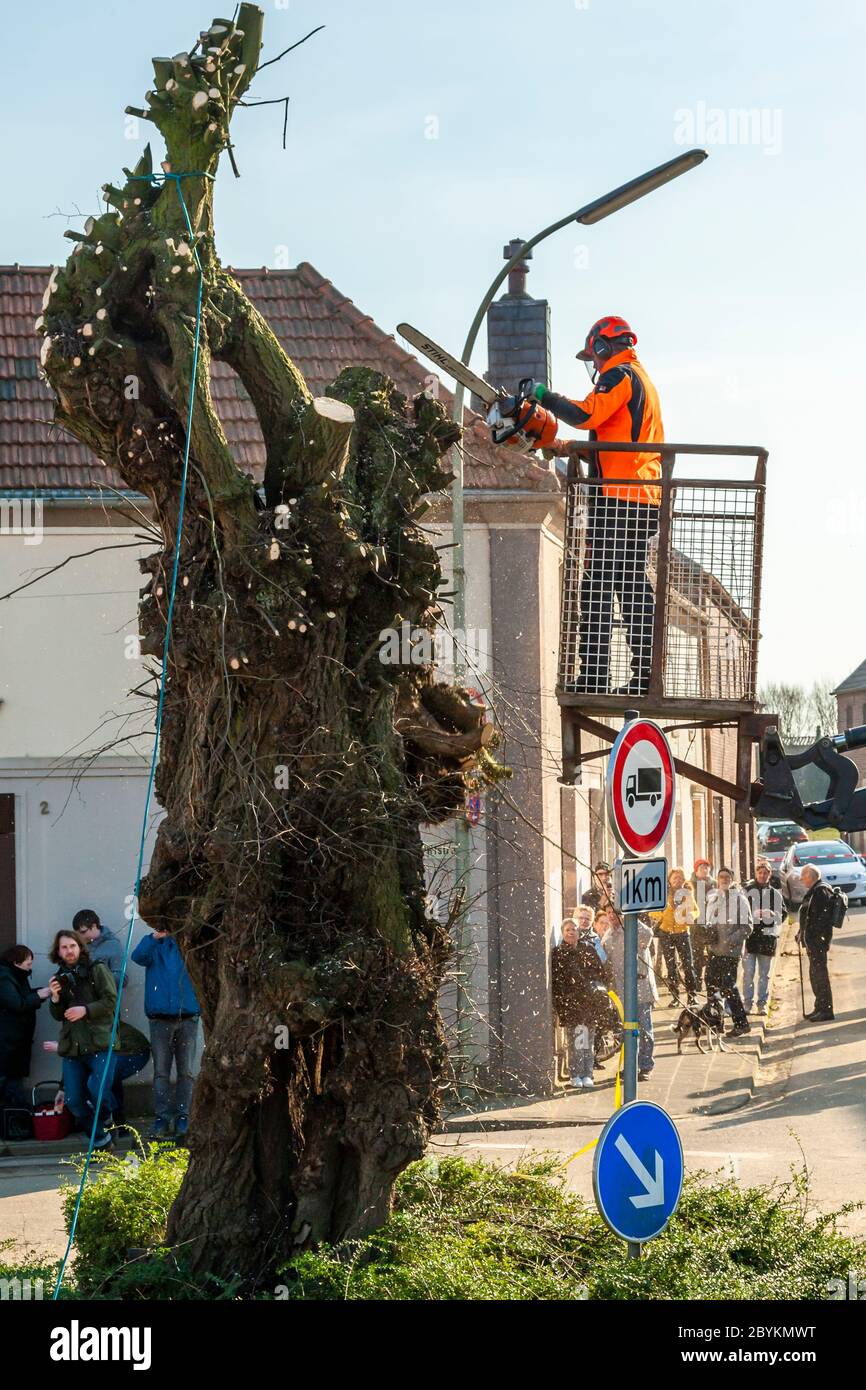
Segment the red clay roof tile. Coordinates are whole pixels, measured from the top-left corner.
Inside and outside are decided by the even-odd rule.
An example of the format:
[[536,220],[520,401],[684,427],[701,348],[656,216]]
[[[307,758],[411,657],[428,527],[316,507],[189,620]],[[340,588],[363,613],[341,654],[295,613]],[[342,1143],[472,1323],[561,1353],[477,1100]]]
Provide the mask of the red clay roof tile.
[[[124,487],[124,483],[83,446],[53,425],[53,394],[38,374],[38,337],[34,329],[50,267],[0,266],[0,489]],[[323,394],[344,366],[365,365],[386,372],[408,397],[423,389],[429,372],[306,261],[293,270],[273,271],[266,268],[233,271],[305,377],[313,394]],[[491,443],[485,424],[467,410],[465,441],[465,485],[470,488],[557,491],[560,485],[547,465]],[[212,372],[212,393],[230,445],[239,465],[259,477],[264,466],[264,446],[253,407],[239,380],[226,364],[215,363]],[[443,387],[440,394],[445,408],[450,408],[452,397]]]

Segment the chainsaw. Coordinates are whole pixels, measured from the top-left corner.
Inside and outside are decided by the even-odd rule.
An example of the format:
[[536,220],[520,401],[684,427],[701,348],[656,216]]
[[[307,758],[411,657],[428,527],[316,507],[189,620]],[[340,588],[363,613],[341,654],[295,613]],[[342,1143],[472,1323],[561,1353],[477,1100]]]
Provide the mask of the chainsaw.
[[524,452],[540,449],[553,449],[565,453],[565,444],[557,440],[557,419],[529,394],[530,378],[521,380],[515,395],[496,388],[473,372],[468,366],[409,324],[401,322],[396,330],[430,361],[477,396],[484,404],[493,442],[519,448]]

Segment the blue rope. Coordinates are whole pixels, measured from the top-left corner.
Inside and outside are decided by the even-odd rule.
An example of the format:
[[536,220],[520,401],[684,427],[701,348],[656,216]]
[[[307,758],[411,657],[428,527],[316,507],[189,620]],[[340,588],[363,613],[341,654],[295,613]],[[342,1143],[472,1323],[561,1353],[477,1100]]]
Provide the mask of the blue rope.
[[186,496],[192,424],[199,355],[203,285],[203,272],[187,207],[182,192],[181,181],[185,178],[199,177],[212,179],[213,175],[196,171],[187,173],[170,173],[131,176],[157,185],[174,181],[189,236],[193,256],[198,272],[198,283],[194,343],[174,558],[168,603],[154,741],[143,815],[130,922],[126,938],[109,1044],[96,1102],[93,1122],[86,1156],[69,1230],[69,1237],[53,1293],[53,1300],[58,1299],[66,1268],[74,1242],[82,1198],[90,1167],[101,1106],[118,1027],[122,996],[137,912],[147,835],[148,822],[158,760],[160,737],[164,708],[169,648],[177,583]]

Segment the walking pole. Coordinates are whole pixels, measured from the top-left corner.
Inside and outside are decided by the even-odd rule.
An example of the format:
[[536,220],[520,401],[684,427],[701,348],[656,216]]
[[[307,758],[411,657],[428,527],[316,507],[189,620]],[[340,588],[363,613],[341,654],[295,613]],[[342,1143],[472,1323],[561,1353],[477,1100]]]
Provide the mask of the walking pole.
[[802,954],[801,942],[797,940],[801,998],[803,1018],[806,1019],[805,999],[803,973]]

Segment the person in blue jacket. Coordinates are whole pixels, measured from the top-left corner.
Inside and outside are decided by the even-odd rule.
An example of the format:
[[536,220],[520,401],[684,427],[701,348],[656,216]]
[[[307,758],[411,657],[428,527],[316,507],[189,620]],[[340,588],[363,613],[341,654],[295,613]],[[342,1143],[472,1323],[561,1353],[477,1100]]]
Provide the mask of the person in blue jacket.
[[[149,1023],[154,1071],[154,1136],[169,1136],[173,1127],[175,1135],[183,1136],[188,1132],[190,1104],[193,1084],[193,1067],[200,1011],[198,1002],[176,941],[168,932],[154,931],[140,941],[132,953],[131,960],[145,968],[145,1010]],[[171,1076],[172,1060],[176,1069],[175,1105],[173,1110],[171,1100]]]

